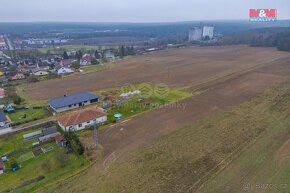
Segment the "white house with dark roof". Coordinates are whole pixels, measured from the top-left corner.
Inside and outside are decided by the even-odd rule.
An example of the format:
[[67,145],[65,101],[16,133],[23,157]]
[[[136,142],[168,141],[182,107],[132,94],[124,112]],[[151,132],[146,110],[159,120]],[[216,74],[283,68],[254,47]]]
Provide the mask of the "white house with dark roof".
[[90,92],[82,92],[84,93],[80,93],[72,95],[66,96],[48,101],[48,105],[55,111],[58,112],[62,112],[85,106],[88,105],[99,102],[99,100],[100,96]]
[[9,127],[10,122],[11,122],[8,117],[7,118],[3,112],[0,112],[0,129],[1,129]]
[[61,67],[57,69],[56,69],[58,74],[70,74],[75,72],[71,69],[72,68],[67,67]]

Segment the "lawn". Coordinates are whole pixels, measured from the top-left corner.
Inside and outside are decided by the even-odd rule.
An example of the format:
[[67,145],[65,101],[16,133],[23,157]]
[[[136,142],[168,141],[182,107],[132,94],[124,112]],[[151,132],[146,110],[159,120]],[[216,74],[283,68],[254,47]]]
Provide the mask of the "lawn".
[[108,67],[100,65],[91,65],[89,66],[79,68],[84,71],[83,72],[95,71],[102,70]]
[[17,158],[17,163],[20,163],[28,160],[34,157],[35,156],[31,153],[33,152],[27,152],[21,155]]
[[27,147],[31,146],[33,142],[39,141],[36,139],[28,141],[24,141],[23,139],[23,135],[29,133],[36,131],[41,130],[40,128],[37,129],[31,130],[19,133],[13,135],[5,136],[0,138],[0,155],[7,154],[5,153],[10,153],[17,150]]
[[28,121],[31,121],[42,118],[46,118],[47,116],[47,115],[44,108],[40,109],[32,109],[32,107],[29,108],[31,109],[23,110],[18,110],[14,113],[8,114],[9,113],[5,114],[8,115],[12,122],[17,123],[24,123]]
[[33,157],[26,161],[21,162],[22,168],[18,171],[14,173],[10,172],[0,177],[0,191],[8,190],[21,184],[25,182],[38,177],[42,176],[46,177],[44,179],[38,182],[34,183],[30,185],[17,190],[19,192],[28,192],[37,187],[43,185],[63,176],[78,170],[88,165],[88,161],[85,161],[83,157],[79,157],[72,153],[68,153],[70,154],[64,153],[68,150],[65,148],[59,148],[53,143],[46,146],[54,146],[54,150],[38,156],[37,157]]
[[[122,99],[121,94],[124,93],[132,92],[137,90],[141,92],[140,94],[132,95],[130,96],[130,100],[126,102],[116,105],[114,105],[108,108],[108,120],[111,121],[115,120],[114,115],[118,113],[122,114],[122,117],[125,118],[145,112],[153,109],[158,108],[171,103],[176,102],[185,98],[191,96],[191,94],[175,89],[171,89],[163,85],[154,85],[147,83],[139,83],[141,84],[129,85],[121,88],[111,89],[107,89],[99,91],[95,91],[95,93],[98,93],[104,97],[108,96],[113,97],[117,99]],[[143,99],[143,101],[139,103],[137,99]]]

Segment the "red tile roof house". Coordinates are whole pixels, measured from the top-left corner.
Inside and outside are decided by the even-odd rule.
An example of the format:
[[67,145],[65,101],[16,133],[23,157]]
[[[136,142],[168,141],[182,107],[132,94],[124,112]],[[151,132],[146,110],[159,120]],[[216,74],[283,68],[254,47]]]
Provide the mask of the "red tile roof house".
[[25,79],[25,75],[22,73],[17,72],[13,71],[15,72],[10,72],[9,75],[8,80],[20,80]]
[[70,67],[72,63],[72,60],[70,59],[63,59],[65,60],[61,60],[60,65],[63,67]]
[[65,147],[66,146],[66,142],[65,138],[61,135],[57,135],[55,138],[56,145],[60,147]]
[[66,114],[57,118],[58,123],[60,127],[61,127],[63,131],[73,131],[82,130],[93,125],[96,120],[96,123],[102,123],[106,121],[107,121],[107,113],[95,107],[91,107],[70,113]]
[[5,90],[1,88],[0,89],[0,98],[4,98],[5,96]]

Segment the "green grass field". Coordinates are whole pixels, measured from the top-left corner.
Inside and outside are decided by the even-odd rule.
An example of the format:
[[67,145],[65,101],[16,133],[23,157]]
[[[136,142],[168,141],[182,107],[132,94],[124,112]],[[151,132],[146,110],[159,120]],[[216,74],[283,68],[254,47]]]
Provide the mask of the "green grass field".
[[79,68],[84,71],[83,72],[97,71],[102,70],[108,67],[104,66],[98,65],[92,65],[90,66],[83,67]]
[[35,156],[31,153],[33,152],[28,152],[26,153],[25,153],[21,155],[17,158],[17,163],[20,163],[28,160],[34,157]]
[[[104,49],[112,48],[113,47],[107,46],[95,46],[79,45],[67,45],[57,48],[42,48],[38,49],[42,54],[46,54],[49,50],[50,54],[63,54],[63,51],[71,51],[84,50],[88,51],[93,50],[100,50],[101,47],[102,51]],[[113,48],[117,48],[116,46]]]
[[7,154],[5,153],[10,153],[14,151],[16,151],[23,148],[31,146],[33,142],[39,141],[36,139],[28,141],[24,141],[23,139],[23,135],[29,133],[36,131],[41,130],[39,127],[38,129],[36,129],[19,133],[14,135],[1,137],[0,140],[0,155]]
[[289,82],[267,89],[264,93],[222,114],[210,117],[201,121],[197,121],[188,126],[164,136],[157,142],[141,150],[132,153],[128,158],[112,163],[103,169],[90,176],[83,175],[68,179],[62,186],[55,184],[45,188],[42,192],[61,192],[65,191],[86,192],[123,192],[227,192],[243,192],[243,182],[254,184],[259,183],[287,184],[286,187],[278,189],[252,189],[248,192],[289,192],[289,184],[290,164],[289,149],[284,147],[290,136],[290,105],[289,101],[290,89]]
[[22,123],[23,122],[31,120],[32,121],[35,119],[43,118],[47,117],[47,115],[44,109],[32,109],[32,107],[29,109],[25,110],[21,110],[14,112],[16,113],[7,114],[11,120],[12,121],[15,123],[20,122]]
[[[158,108],[163,106],[183,99],[191,96],[191,94],[175,89],[171,89],[162,85],[154,85],[147,83],[139,83],[141,84],[129,85],[121,88],[111,89],[107,89],[94,92],[100,94],[104,97],[108,96],[113,97],[117,99],[121,99],[120,94],[124,93],[131,92],[138,90],[142,93],[130,96],[131,99],[128,101],[117,105],[112,106],[114,107],[109,108],[108,115],[108,120],[111,121],[115,120],[114,115],[118,113],[122,114],[122,118],[127,118],[141,113],[149,111],[153,109]],[[143,102],[139,103],[136,101],[139,99],[144,99]],[[148,103],[147,105],[144,103]]]
[[81,169],[89,164],[83,157],[78,158],[74,153],[65,154],[66,148],[59,148],[52,143],[47,146],[54,146],[54,150],[38,156],[37,157],[33,157],[26,161],[21,162],[22,168],[18,171],[14,173],[13,172],[9,172],[2,176],[0,176],[0,191],[8,190],[21,184],[29,180],[34,179],[40,176],[46,177],[40,181],[16,190],[16,192],[29,192],[38,187],[44,184],[51,182],[56,179],[60,178],[64,176],[72,173]]

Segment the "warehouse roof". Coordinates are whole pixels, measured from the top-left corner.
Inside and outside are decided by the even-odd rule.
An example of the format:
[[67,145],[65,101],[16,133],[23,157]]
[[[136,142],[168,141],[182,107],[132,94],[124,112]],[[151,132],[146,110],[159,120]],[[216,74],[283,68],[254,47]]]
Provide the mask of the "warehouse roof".
[[54,108],[59,108],[75,104],[80,103],[86,101],[88,101],[94,99],[99,98],[101,97],[93,93],[89,92],[82,92],[84,93],[80,93],[72,95],[66,96],[59,98],[48,101],[48,104]]

